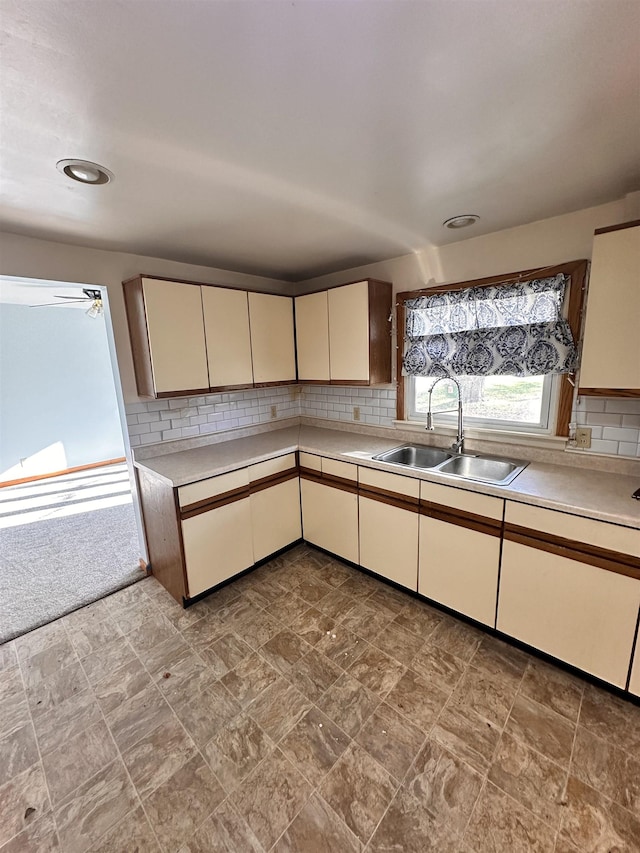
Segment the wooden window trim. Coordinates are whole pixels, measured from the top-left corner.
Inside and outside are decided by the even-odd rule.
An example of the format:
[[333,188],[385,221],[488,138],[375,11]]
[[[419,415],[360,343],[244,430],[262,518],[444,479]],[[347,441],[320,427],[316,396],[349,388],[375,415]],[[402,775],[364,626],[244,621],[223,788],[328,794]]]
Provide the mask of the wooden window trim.
[[[460,290],[472,287],[483,287],[519,281],[526,281],[542,277],[550,277],[561,273],[570,276],[569,296],[567,308],[567,319],[575,341],[579,345],[588,262],[585,258],[552,266],[542,267],[478,279],[440,285],[413,291],[398,292],[396,296],[397,364],[397,405],[396,416],[398,420],[406,420],[406,377],[402,376],[402,366],[405,320],[404,301],[440,292]],[[554,435],[568,437],[574,391],[574,386],[569,379],[568,374],[561,374],[555,429]]]

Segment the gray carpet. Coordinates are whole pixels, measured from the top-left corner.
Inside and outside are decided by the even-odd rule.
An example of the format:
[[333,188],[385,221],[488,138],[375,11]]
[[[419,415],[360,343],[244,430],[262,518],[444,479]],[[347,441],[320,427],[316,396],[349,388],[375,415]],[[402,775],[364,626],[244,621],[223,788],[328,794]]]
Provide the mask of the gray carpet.
[[126,467],[122,465],[102,468],[84,476],[74,475],[0,490],[0,644],[145,577],[138,564],[141,554]]

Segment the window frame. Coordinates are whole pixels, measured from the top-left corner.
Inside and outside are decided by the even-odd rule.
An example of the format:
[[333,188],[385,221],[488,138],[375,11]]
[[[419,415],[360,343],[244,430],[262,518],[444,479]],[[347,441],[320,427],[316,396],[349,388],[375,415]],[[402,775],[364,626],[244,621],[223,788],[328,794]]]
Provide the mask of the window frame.
[[[580,334],[588,263],[586,258],[557,265],[526,270],[478,279],[434,286],[417,290],[396,293],[397,373],[397,407],[396,416],[399,421],[408,421],[409,409],[409,377],[402,376],[402,362],[404,347],[405,313],[404,303],[407,300],[440,292],[460,290],[472,287],[492,286],[553,276],[561,273],[569,276],[570,280],[566,304],[566,317],[576,344],[580,350],[581,342]],[[555,391],[556,398],[551,400],[551,417],[555,406],[555,423],[543,434],[568,437],[575,386],[569,374],[560,374]],[[527,430],[506,429],[497,421],[495,429],[505,432],[521,433]]]

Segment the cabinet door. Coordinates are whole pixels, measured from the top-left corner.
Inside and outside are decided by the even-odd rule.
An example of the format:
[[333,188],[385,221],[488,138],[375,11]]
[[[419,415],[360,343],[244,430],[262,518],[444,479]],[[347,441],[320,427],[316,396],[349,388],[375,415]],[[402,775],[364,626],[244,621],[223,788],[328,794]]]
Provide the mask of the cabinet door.
[[328,290],[330,373],[331,380],[368,382],[370,362],[369,349],[369,283],[366,281]]
[[418,536],[419,516],[417,512],[413,512],[372,499],[359,496],[359,527],[360,565],[415,592],[417,588],[418,566]]
[[640,644],[636,644],[636,646],[633,664],[631,671],[631,676],[629,686],[629,691],[635,695],[640,697]]
[[640,389],[640,337],[638,333],[638,318],[640,314],[640,225],[595,235],[586,313],[586,318],[580,379],[580,388]]
[[183,520],[182,528],[189,597],[194,597],[253,565],[252,539],[249,533],[251,529],[251,514],[250,501],[248,497]]
[[301,522],[299,478],[296,477],[271,487],[252,494],[250,498],[252,526],[254,561],[259,561],[301,538]]
[[358,495],[309,480],[301,479],[301,493],[304,539],[354,563],[358,563]]
[[209,387],[206,349],[200,286],[157,280],[143,279],[144,300],[154,386],[156,394],[184,391],[206,391]]
[[551,655],[623,689],[626,683],[640,598],[640,584],[635,579],[517,543],[505,539],[503,546],[497,628],[502,631]]
[[419,593],[489,626],[495,626],[495,616],[500,554],[500,538],[443,521],[420,516],[420,553],[418,583]]
[[213,287],[201,286],[210,388],[230,386],[244,386],[253,384],[253,374],[249,322],[248,297],[245,291]]
[[295,316],[296,336],[298,379],[303,380],[330,381],[329,360],[328,300],[326,291],[315,293],[295,298]]
[[266,294],[249,293],[249,307],[251,340],[254,370],[254,383],[262,383],[296,381],[296,376],[293,314],[293,298]]

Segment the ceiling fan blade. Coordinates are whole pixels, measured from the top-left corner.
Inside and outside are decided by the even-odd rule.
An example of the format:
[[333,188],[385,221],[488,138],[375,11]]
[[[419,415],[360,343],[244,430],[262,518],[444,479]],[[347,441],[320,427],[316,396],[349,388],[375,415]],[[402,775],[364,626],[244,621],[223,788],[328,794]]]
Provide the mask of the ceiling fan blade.
[[74,299],[72,300],[68,300],[64,302],[54,303],[46,303],[35,305],[28,306],[31,308],[40,307],[56,307],[61,306],[67,304],[75,304],[79,301],[85,302],[90,300],[84,299],[78,300]]
[[85,301],[91,297],[86,296],[78,297],[80,296],[75,297],[71,296],[57,295],[53,294],[54,298],[62,299],[69,301]]

